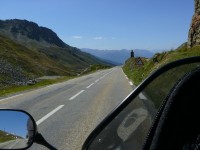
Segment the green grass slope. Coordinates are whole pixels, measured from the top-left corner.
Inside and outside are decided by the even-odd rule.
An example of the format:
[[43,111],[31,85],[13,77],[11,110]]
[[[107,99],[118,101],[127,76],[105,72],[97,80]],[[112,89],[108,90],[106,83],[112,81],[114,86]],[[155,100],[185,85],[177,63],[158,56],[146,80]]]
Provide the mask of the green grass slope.
[[32,79],[33,78],[45,75],[69,75],[74,73],[69,69],[69,68],[54,61],[44,54],[34,50],[29,49],[17,43],[16,43],[9,39],[5,37],[0,35],[0,84],[7,84],[10,82],[14,82],[26,80],[30,78]]
[[[51,84],[64,81],[72,78],[75,76],[85,74],[92,72],[96,70],[108,68],[111,67],[104,64],[93,56],[89,54],[80,52],[78,49],[74,48],[73,54],[65,48],[55,47],[47,47],[49,48],[41,47],[37,47],[37,49],[33,48],[28,48],[4,36],[0,35],[0,95],[3,95],[21,91]],[[29,86],[25,86],[28,80],[43,76],[50,76],[52,75],[64,76],[63,77],[55,80],[45,80],[40,82],[35,85]]]
[[[144,59],[143,57],[144,66],[142,66],[138,67],[134,62],[135,62],[135,58],[131,58],[126,61],[126,63],[123,68],[124,71],[127,75],[134,83],[136,85],[138,85],[143,80],[153,71],[170,62],[180,59],[188,57],[196,56],[200,56],[200,46],[198,46],[188,49],[186,45],[184,45],[176,50],[160,53],[155,54],[153,58],[151,59]],[[159,108],[162,103],[162,102],[175,84],[185,73],[196,67],[197,64],[194,64],[190,65],[184,65],[170,70],[161,75],[144,89],[144,92],[153,103],[155,107],[155,108]]]
[[7,133],[0,130],[0,143],[7,142],[8,141],[16,139],[15,138],[15,137],[9,134],[7,134]]
[[[187,48],[187,46],[185,45],[177,49],[166,52],[160,53],[155,54],[153,58],[151,59],[143,59],[144,65],[145,66],[139,67],[134,64],[135,59],[133,58],[128,59],[125,64],[123,68],[124,71],[127,75],[134,83],[136,85],[137,85],[143,80],[153,71],[168,63],[179,59],[195,56],[200,56],[200,46],[196,46],[192,48]],[[132,66],[134,67],[131,67]]]
[[[25,20],[14,19],[12,20],[0,20],[0,95],[6,94],[45,85],[63,81],[74,77],[75,76],[85,74],[92,71],[103,68],[108,67],[106,63],[91,55],[87,53],[80,51],[78,48],[69,46],[60,39],[55,32],[47,28],[38,26],[36,23]],[[50,75],[62,76],[62,78],[55,80],[46,80],[31,86],[26,86],[29,80],[35,79],[42,76],[52,76]]]
[[70,46],[63,42],[54,31],[45,27],[38,26],[36,23],[30,21],[17,19],[13,19],[9,20],[0,20],[0,35],[2,35],[28,48],[29,49],[39,53],[42,55],[44,55],[61,66],[58,68],[63,68],[62,66],[64,66],[78,73],[82,72],[83,70],[87,68],[91,65],[101,64],[105,64],[104,62],[89,54],[83,52],[79,49],[75,47]]

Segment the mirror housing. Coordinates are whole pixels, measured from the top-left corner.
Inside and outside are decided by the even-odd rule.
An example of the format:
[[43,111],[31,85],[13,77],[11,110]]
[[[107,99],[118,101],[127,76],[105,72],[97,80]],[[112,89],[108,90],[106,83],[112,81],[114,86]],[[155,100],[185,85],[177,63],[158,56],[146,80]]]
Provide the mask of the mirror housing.
[[0,149],[28,149],[33,143],[35,139],[37,132],[37,128],[36,123],[33,118],[30,114],[22,110],[10,109],[0,109],[0,116],[1,120],[0,127]]

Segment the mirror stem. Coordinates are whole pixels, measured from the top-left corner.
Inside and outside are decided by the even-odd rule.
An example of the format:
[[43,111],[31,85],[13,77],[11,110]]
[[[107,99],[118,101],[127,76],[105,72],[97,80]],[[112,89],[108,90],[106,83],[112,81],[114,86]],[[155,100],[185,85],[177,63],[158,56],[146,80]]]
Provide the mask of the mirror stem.
[[38,144],[40,144],[50,149],[51,150],[57,150],[57,149],[48,143],[40,133],[37,133],[35,138],[35,142]]

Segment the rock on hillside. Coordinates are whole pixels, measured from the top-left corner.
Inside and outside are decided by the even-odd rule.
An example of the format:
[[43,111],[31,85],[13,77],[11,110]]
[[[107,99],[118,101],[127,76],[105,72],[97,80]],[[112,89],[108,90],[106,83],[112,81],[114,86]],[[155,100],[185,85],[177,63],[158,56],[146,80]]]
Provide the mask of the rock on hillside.
[[49,29],[44,27],[39,27],[36,23],[25,20],[13,19],[11,20],[6,20],[4,21],[0,20],[0,32],[6,34],[11,38],[15,40],[21,41],[24,40],[24,37],[28,37],[29,39],[34,40],[38,42],[43,42],[58,46],[63,48],[67,46],[57,35],[56,33]]
[[21,20],[15,19],[13,20],[0,20],[0,88],[11,85],[16,85],[22,84],[30,79],[34,79],[41,76],[57,75],[60,76],[73,76],[81,73],[88,68],[94,65],[100,64],[104,65],[105,64],[102,60],[98,59],[90,54],[80,51],[78,48],[72,47],[63,42],[57,35],[56,33],[49,29],[44,27],[40,27],[35,23],[25,20]]
[[189,31],[188,40],[188,47],[190,48],[196,45],[200,45],[200,0],[194,0],[195,2],[195,12],[193,16],[191,26]]
[[79,50],[78,48],[69,46],[60,39],[55,32],[45,27],[41,27],[36,24],[36,23],[29,21],[25,20],[13,19],[11,20],[0,20],[0,35],[4,35],[3,36],[12,40],[16,43],[18,43],[28,48],[28,49],[36,51],[46,56],[50,59],[65,66],[66,67],[76,71],[81,70],[83,70],[91,65],[96,64],[104,64],[104,62],[91,55],[90,55]]

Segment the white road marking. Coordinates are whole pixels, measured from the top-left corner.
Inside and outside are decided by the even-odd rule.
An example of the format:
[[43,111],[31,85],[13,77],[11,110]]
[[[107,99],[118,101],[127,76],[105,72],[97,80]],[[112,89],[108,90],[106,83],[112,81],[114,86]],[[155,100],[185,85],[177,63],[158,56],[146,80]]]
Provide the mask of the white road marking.
[[61,105],[59,106],[46,115],[36,122],[37,125],[41,124],[41,123],[47,119],[54,114],[63,107],[65,106],[63,105]]
[[125,75],[126,78],[128,76],[125,74],[123,69],[121,69],[123,74]]
[[129,83],[132,87],[133,85],[133,84],[130,80]]
[[59,84],[53,84],[45,87],[50,88],[57,85]]
[[102,79],[106,76],[103,76],[99,79]]
[[102,77],[105,78],[107,76],[105,75]]
[[24,95],[25,94],[20,94],[18,95],[12,96],[7,98],[1,99],[0,102],[3,101],[11,99]]
[[105,74],[101,77],[95,81],[95,83],[104,78],[110,74],[117,69],[114,69],[109,72]]
[[7,149],[13,149],[14,146],[20,142],[20,140],[18,140],[12,145]]
[[140,99],[147,100],[146,96],[143,95],[143,93],[140,93],[139,96]]
[[88,86],[85,88],[89,88],[93,85],[95,84],[93,83]]
[[76,94],[77,95],[72,96],[69,100],[73,100],[74,99],[86,90],[81,90],[81,91]]
[[98,79],[94,82],[98,82],[100,80]]
[[104,77],[110,74],[117,69],[114,69],[104,75]]

